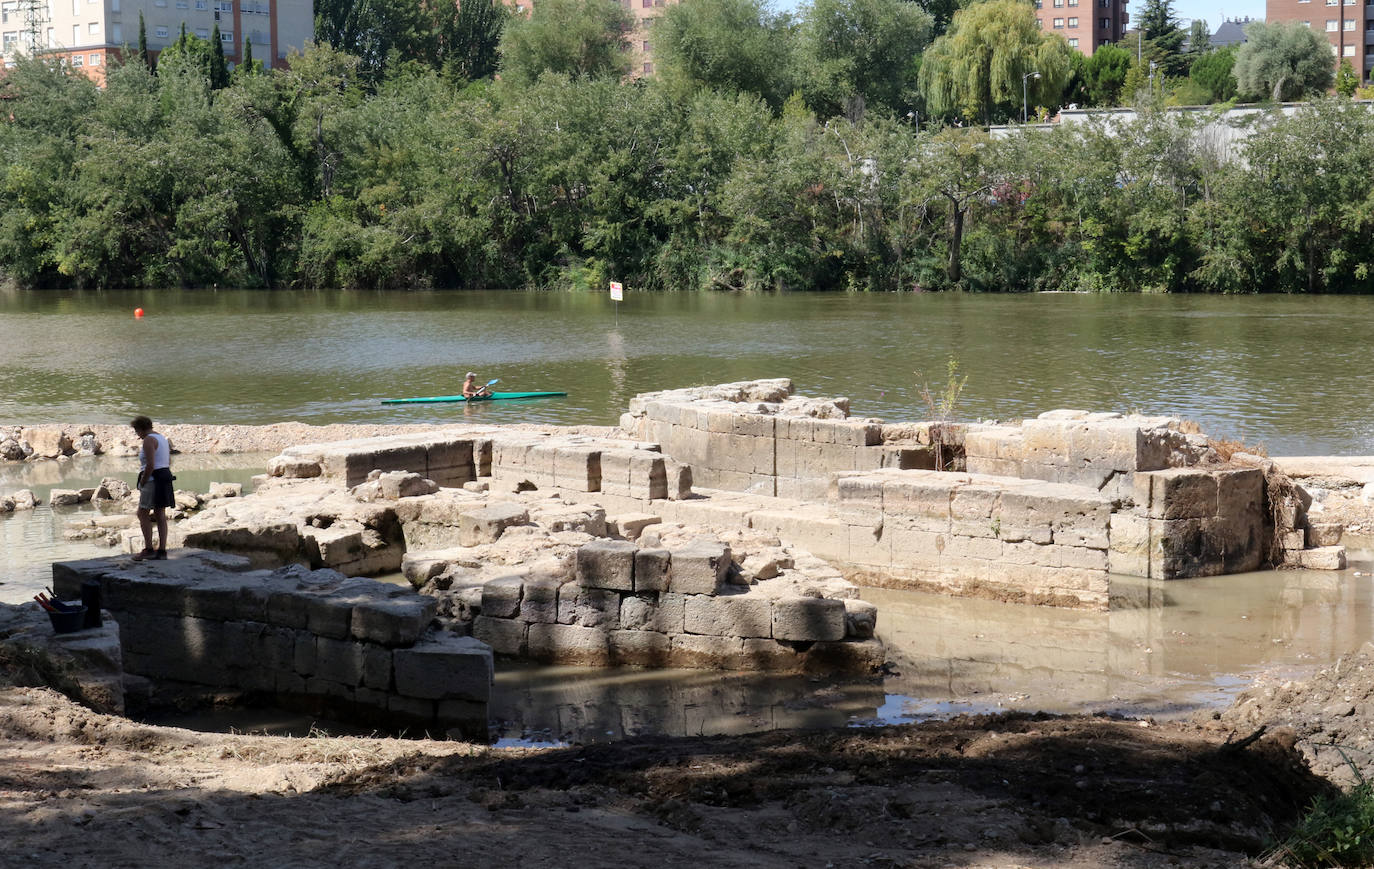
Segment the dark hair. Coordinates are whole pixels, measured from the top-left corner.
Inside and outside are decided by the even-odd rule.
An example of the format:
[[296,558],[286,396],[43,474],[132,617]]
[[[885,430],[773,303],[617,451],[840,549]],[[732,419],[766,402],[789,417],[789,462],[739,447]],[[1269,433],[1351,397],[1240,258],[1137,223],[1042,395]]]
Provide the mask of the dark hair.
[[131,426],[135,431],[144,432],[153,430],[153,422],[149,417],[140,415],[135,417],[131,422]]

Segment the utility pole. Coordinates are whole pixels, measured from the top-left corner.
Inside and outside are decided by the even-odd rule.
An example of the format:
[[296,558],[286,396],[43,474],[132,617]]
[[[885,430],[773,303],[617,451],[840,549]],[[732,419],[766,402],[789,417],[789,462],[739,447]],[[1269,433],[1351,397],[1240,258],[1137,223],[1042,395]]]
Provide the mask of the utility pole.
[[31,56],[35,56],[45,47],[43,38],[44,26],[47,22],[47,0],[19,0],[19,6],[23,19],[23,40],[26,50]]

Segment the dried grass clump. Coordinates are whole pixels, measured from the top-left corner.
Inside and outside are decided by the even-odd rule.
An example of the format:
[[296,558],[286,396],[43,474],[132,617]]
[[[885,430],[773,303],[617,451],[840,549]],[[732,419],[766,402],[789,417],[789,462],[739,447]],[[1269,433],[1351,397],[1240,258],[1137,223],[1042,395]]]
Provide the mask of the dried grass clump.
[[1267,449],[1261,442],[1251,445],[1239,440],[1226,438],[1214,439],[1208,438],[1208,445],[1220,458],[1224,462],[1229,462],[1235,454],[1240,453],[1264,457],[1268,457]]

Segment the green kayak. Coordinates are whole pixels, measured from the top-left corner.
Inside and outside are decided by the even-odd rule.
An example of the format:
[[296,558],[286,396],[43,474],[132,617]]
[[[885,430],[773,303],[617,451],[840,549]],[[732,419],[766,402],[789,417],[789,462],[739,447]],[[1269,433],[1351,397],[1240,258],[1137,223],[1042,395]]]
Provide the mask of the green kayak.
[[535,399],[558,397],[564,397],[568,393],[559,391],[537,391],[535,392],[497,392],[485,395],[468,398],[461,395],[384,399],[380,403],[388,404],[463,402],[468,401],[474,402],[500,400]]

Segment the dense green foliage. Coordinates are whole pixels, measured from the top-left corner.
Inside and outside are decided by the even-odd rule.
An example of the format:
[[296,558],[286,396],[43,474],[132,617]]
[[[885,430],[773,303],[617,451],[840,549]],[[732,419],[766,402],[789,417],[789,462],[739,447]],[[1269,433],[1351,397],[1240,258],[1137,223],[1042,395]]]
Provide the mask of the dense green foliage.
[[1330,46],[1325,36],[1296,21],[1261,22],[1255,21],[1245,26],[1247,40],[1238,51],[1233,72],[1241,93],[1276,100],[1294,100],[1322,92],[1332,85],[1335,63]]
[[1320,800],[1283,844],[1275,849],[1272,856],[1282,861],[1282,865],[1315,869],[1319,867],[1363,867],[1374,865],[1374,783],[1362,782],[1348,793]]
[[[1036,33],[1020,0],[992,0],[960,10],[942,40],[982,42],[988,74],[959,69],[938,39],[897,74],[865,67],[919,51],[933,31],[921,4],[886,10],[882,0],[821,0],[801,20],[772,16],[755,0],[702,0],[670,9],[657,33],[671,35],[664,77],[625,82],[603,38],[622,39],[623,9],[610,0],[560,0],[570,8],[600,2],[600,25],[585,33],[560,24],[558,0],[505,27],[500,80],[485,79],[505,14],[472,0],[467,24],[431,20],[420,28],[427,54],[404,61],[357,28],[363,55],[321,44],[277,71],[243,68],[218,81],[214,45],[189,37],[163,54],[156,74],[138,61],[109,68],[106,88],[55,64],[21,60],[2,81],[10,120],[0,128],[0,272],[22,286],[603,287],[611,278],[645,289],[1064,290],[1176,292],[1362,292],[1374,290],[1374,204],[1367,173],[1374,160],[1374,112],[1344,99],[1320,101],[1291,115],[1261,113],[1248,139],[1229,146],[1207,128],[1215,114],[1164,112],[1165,94],[1143,101],[1138,120],[1070,125],[995,140],[980,129],[941,127],[932,114],[1018,115],[1024,75],[1031,105],[1052,105],[1070,76],[1072,54],[1061,38]],[[1077,86],[1105,102],[1139,64],[1118,46],[1076,67]],[[727,10],[736,37],[712,56],[698,37],[721,21],[694,21],[679,10]],[[928,105],[912,85],[930,78]]]

